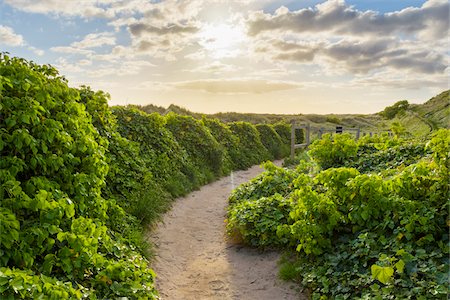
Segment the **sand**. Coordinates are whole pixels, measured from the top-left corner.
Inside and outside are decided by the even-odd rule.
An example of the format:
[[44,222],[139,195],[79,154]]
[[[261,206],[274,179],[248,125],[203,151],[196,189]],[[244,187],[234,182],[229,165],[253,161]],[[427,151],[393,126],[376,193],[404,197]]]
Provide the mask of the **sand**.
[[279,253],[273,252],[262,252],[233,243],[228,240],[225,231],[225,224],[227,200],[231,191],[240,184],[249,180],[263,171],[258,165],[247,170],[235,172],[229,176],[207,185],[185,197],[176,200],[171,210],[163,217],[163,221],[149,233],[149,239],[156,245],[156,256],[152,266],[157,275],[156,284],[162,299],[178,300],[221,299],[265,300],[300,299],[307,299],[294,289],[294,283],[287,283],[278,279],[277,275],[278,271],[277,264]]

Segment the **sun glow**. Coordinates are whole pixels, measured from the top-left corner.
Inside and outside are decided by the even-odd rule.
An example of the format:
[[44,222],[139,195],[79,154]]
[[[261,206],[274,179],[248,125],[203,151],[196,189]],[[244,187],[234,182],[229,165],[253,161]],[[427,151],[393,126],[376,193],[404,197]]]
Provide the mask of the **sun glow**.
[[240,54],[242,46],[246,39],[246,35],[243,28],[240,26],[223,23],[217,24],[208,23],[204,25],[199,33],[199,44],[207,50],[209,55],[214,58],[235,57]]

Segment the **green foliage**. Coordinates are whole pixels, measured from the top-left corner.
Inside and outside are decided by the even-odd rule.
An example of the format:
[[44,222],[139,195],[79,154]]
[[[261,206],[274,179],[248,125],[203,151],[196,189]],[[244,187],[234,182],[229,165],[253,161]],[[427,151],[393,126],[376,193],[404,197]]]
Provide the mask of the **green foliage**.
[[118,233],[104,226],[124,210],[114,209],[114,203],[103,198],[101,193],[109,167],[105,155],[109,142],[99,134],[106,134],[112,125],[107,123],[97,124],[98,130],[92,124],[92,119],[81,102],[79,91],[68,87],[64,78],[58,76],[58,71],[48,66],[40,66],[22,59],[12,58],[2,54],[0,58],[0,225],[0,293],[3,298],[48,298],[52,299],[75,298],[116,298],[120,297],[147,298],[156,298],[157,294],[153,286],[154,273],[147,267],[147,261]]
[[428,152],[425,148],[425,144],[418,142],[405,141],[397,145],[382,150],[378,150],[372,145],[366,144],[359,148],[357,158],[353,160],[349,160],[342,165],[349,167],[357,168],[361,173],[378,172],[394,169],[402,166],[404,167],[416,163]]
[[330,115],[326,117],[326,122],[337,124],[339,125],[342,124],[342,120],[338,117],[334,115]]
[[252,246],[263,247],[279,247],[290,241],[286,238],[279,238],[277,235],[277,228],[280,223],[286,223],[291,206],[291,202],[279,194],[275,194],[269,197],[262,197],[247,201],[241,201],[233,206],[233,209],[229,211],[227,229],[229,234],[233,236],[237,239],[243,239],[248,244]]
[[[364,174],[353,168],[329,168],[318,173],[307,173],[311,168],[299,167],[278,184],[264,178],[285,172],[273,166],[271,171],[238,188],[230,198],[228,231],[232,234],[239,233],[244,243],[260,247],[276,246],[296,250],[297,254],[282,265],[283,277],[296,280],[309,290],[312,299],[446,299],[448,294],[449,266],[448,259],[449,251],[448,220],[449,204],[448,159],[450,136],[450,130],[440,130],[434,134],[424,150],[422,142],[396,140],[395,152],[400,157],[409,155],[401,152],[411,149],[411,164],[400,164],[398,168],[393,167],[376,175],[372,173]],[[385,153],[390,153],[379,138],[367,139],[368,146],[359,142],[361,161],[368,160],[376,154],[375,144]],[[386,154],[382,154],[376,165],[381,171],[382,159],[392,159]],[[323,143],[323,147],[330,147],[330,143]]]
[[354,158],[357,153],[358,149],[358,145],[355,141],[350,134],[338,134],[334,135],[326,134],[321,138],[323,139],[316,140],[310,145],[309,149],[309,153],[312,158],[324,169],[340,166],[348,160]]
[[259,133],[262,143],[269,152],[271,156],[271,159],[279,159],[283,157],[283,144],[281,138],[271,125],[265,124],[258,124],[255,126]]
[[286,197],[292,190],[293,186],[292,181],[295,179],[296,171],[276,167],[273,163],[269,162],[262,164],[266,171],[250,181],[241,185],[232,192],[229,199],[230,205],[242,201],[249,201],[261,198],[262,197],[268,197],[275,194],[279,194]]
[[401,136],[405,134],[406,132],[406,128],[399,122],[393,122],[390,128],[393,133],[397,136]]
[[395,103],[394,105],[386,107],[381,114],[384,117],[388,119],[393,119],[397,114],[406,110],[409,106],[409,104],[407,100],[403,100]]
[[254,125],[244,122],[234,122],[228,124],[229,127],[233,134],[239,139],[238,146],[239,151],[240,155],[236,158],[235,165],[238,169],[245,169],[253,165],[269,159],[270,155],[268,151],[261,142],[260,136]]
[[218,119],[202,118],[202,124],[206,127],[217,142],[221,145],[223,153],[222,172],[223,176],[229,174],[232,170],[237,168],[237,162],[240,155],[238,147],[238,139],[225,124],[221,123]]
[[195,177],[192,181],[196,182],[196,187],[202,185],[211,181],[219,176],[223,174],[224,156],[224,149],[216,140],[202,122],[189,116],[182,116],[171,113],[166,116],[166,126],[172,133],[178,143],[186,152],[193,166],[193,173]]
[[118,132],[127,139],[138,143],[140,150],[139,155],[144,162],[146,167],[153,175],[154,181],[166,191],[175,197],[185,194],[197,185],[194,168],[186,152],[175,139],[171,132],[166,128],[165,118],[155,113],[147,114],[133,107],[113,107],[113,112],[117,119],[118,125]]
[[[291,140],[291,125],[288,124],[283,122],[280,122],[273,125],[273,128],[277,133],[280,137],[282,143],[281,156],[284,157],[288,156],[290,154]],[[297,135],[296,134],[296,138],[301,140],[302,141],[298,140],[297,144],[298,143],[302,143],[304,137]],[[303,131],[301,131],[301,135],[303,135]]]

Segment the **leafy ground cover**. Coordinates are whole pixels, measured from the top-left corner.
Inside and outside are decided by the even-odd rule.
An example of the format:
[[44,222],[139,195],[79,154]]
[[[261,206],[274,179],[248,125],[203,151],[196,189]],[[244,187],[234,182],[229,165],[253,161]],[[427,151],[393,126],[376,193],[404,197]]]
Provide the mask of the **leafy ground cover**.
[[345,135],[327,136],[313,143],[307,155],[310,160],[304,160],[294,169],[284,169],[267,164],[265,173],[235,190],[231,196],[227,222],[228,232],[249,245],[264,248],[278,248],[287,250],[287,254],[280,268],[280,274],[283,278],[297,281],[308,291],[312,299],[446,299],[449,291],[449,242],[448,227],[449,163],[448,158],[450,131],[442,129],[437,131],[426,141],[383,136],[367,137],[357,142]]

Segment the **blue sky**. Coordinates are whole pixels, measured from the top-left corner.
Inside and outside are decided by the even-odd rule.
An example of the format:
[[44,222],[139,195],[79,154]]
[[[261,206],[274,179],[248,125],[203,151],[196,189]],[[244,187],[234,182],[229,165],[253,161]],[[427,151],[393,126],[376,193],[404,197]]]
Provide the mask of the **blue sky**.
[[106,0],[59,1],[55,0],[0,0],[0,50],[43,64],[51,64],[67,77],[71,86],[86,85],[109,92],[111,96],[110,104],[151,104],[167,106],[173,103],[195,111],[210,113],[224,111],[271,113],[370,113],[378,111],[398,100],[407,99],[414,103],[421,103],[448,87],[448,50],[449,2],[444,0],[412,1],[365,0],[294,1],[280,0],[192,0],[188,1]]

